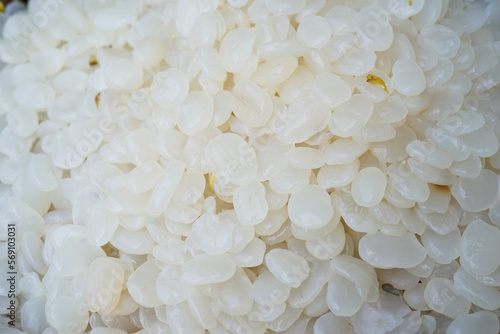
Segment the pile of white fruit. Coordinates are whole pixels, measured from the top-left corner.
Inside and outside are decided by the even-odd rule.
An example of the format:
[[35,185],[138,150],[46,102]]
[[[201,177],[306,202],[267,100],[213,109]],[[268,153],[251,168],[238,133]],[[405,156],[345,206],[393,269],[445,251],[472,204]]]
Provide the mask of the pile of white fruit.
[[182,334],[252,334],[275,333],[300,334],[412,334],[498,334],[500,310],[500,210],[498,173],[500,169],[500,2],[492,0],[30,0],[28,6],[5,19],[0,46],[0,210],[0,333]]

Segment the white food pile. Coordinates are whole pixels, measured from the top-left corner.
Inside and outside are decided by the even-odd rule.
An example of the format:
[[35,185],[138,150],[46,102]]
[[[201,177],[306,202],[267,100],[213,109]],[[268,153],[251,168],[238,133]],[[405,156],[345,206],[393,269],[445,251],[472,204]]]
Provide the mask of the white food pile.
[[[500,210],[498,176],[500,169],[500,1],[490,0],[30,0],[27,8],[6,19],[0,44],[0,182],[0,333],[183,334],[305,334],[411,334],[498,334],[500,309]],[[15,224],[16,309],[14,326],[9,326],[8,228]]]

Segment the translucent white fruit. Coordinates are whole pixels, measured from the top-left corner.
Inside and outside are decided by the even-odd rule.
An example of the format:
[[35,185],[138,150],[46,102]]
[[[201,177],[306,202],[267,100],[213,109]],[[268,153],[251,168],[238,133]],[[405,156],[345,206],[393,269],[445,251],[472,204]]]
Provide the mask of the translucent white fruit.
[[303,283],[299,288],[292,290],[288,302],[291,306],[297,308],[304,307],[311,303],[321,292],[331,275],[330,261],[321,261],[314,267],[309,276]]
[[[349,58],[353,52],[358,50],[354,46],[357,41],[357,37],[351,33],[346,33],[348,34],[338,36],[334,36],[322,49],[329,60],[339,63],[340,62],[347,66]],[[353,22],[351,22],[352,26],[350,27],[354,30]]]
[[487,124],[486,124],[478,130],[465,135],[461,136],[461,138],[467,146],[471,149],[471,153],[476,155],[480,157],[490,157],[495,154],[498,150],[499,146],[499,142],[494,133],[493,128]]
[[33,64],[19,64],[12,69],[11,76],[12,84],[15,86],[20,86],[29,82],[44,82],[44,74]]
[[277,139],[285,144],[293,144],[305,141],[322,130],[328,122],[330,115],[329,109],[319,101],[311,96],[303,98],[295,99],[286,109],[285,105],[279,116],[275,119],[274,124]]
[[314,324],[314,334],[325,334],[330,333],[333,327],[340,334],[348,334],[350,331],[349,323],[346,318],[337,316],[330,312],[328,312],[319,317]]
[[336,108],[333,113],[328,124],[331,132],[335,135],[345,138],[356,134],[365,126],[373,112],[374,107],[369,98],[363,95],[354,95],[349,101]]
[[326,302],[327,289],[327,285],[325,285],[319,294],[310,304],[305,307],[304,312],[305,315],[313,317],[318,317],[324,314],[329,310],[328,306]]
[[240,222],[245,225],[256,225],[262,222],[268,214],[268,204],[265,197],[266,194],[264,186],[260,182],[254,181],[246,185],[241,186],[236,189],[233,196],[233,206]]
[[286,194],[295,193],[299,191],[308,185],[310,178],[311,174],[311,170],[300,169],[289,166],[275,176],[276,177],[271,178],[269,184],[272,190],[279,194]]
[[155,66],[159,64],[164,57],[167,50],[167,46],[164,41],[154,36],[150,36],[143,39],[136,44],[133,51],[132,55],[133,59],[141,64],[141,66],[147,68]]
[[90,243],[102,246],[109,242],[112,238],[119,224],[119,220],[118,215],[111,212],[106,208],[102,207],[103,208],[95,208],[89,213],[87,221],[87,230],[89,241]]
[[332,188],[332,187],[339,188],[344,187],[350,184],[356,176],[360,165],[358,158],[352,162],[348,164],[342,165],[325,165],[321,167],[317,174],[317,179],[318,185],[325,189]]
[[433,25],[423,28],[419,37],[419,44],[424,47],[428,47],[432,49],[441,57],[446,58],[450,58],[456,55],[458,49],[460,45],[460,40],[456,33],[447,27],[440,25]]
[[417,140],[414,140],[407,145],[406,148],[407,153],[416,160],[418,161],[440,169],[444,169],[450,167],[452,163],[451,157],[445,152],[437,148],[429,143]]
[[324,18],[320,16],[311,16],[301,21],[297,29],[297,39],[303,42],[310,47],[316,48],[320,49],[331,37],[331,28],[329,22]]
[[434,333],[436,329],[437,325],[436,319],[432,316],[428,315],[423,315],[422,318],[422,327],[426,332],[423,333]]
[[236,266],[232,260],[226,254],[218,255],[201,254],[184,264],[182,270],[181,281],[186,284],[191,285],[201,285],[219,283],[229,280],[236,272]]
[[[118,304],[122,290],[122,287],[125,276],[124,270],[123,269],[118,262],[104,258],[98,258],[92,262],[86,272],[84,281],[83,294],[83,298],[87,306],[94,312],[98,312],[103,315],[108,315]],[[107,298],[99,298],[100,294],[104,293],[105,290]]]
[[417,64],[418,64],[423,71],[427,71],[433,68],[437,65],[438,61],[438,57],[437,53],[433,50],[427,47],[423,47],[425,48],[420,48],[415,51]]
[[367,50],[356,46],[351,47],[349,46],[346,48],[340,48],[340,49],[337,55],[338,59],[332,63],[332,68],[334,71],[344,75],[361,75],[369,72],[375,68],[376,59],[376,55],[374,51]]
[[52,103],[55,97],[55,93],[53,89],[50,85],[44,83],[34,82],[29,82],[22,86],[16,88],[14,92],[14,97],[17,103],[21,106],[25,107],[29,109],[40,110],[47,109]]
[[139,228],[138,230],[134,231],[119,226],[110,241],[110,242],[114,247],[122,251],[127,253],[139,255],[144,254],[149,254],[152,250],[156,244],[152,238],[147,230],[143,228]]
[[[463,28],[466,33],[472,33],[481,27],[486,23],[486,18],[487,14],[478,8],[459,12],[456,18],[462,25],[463,23]],[[474,17],[474,22],[471,22],[470,18]]]
[[452,183],[454,179],[454,177],[450,171],[445,169],[440,169],[421,162],[413,158],[408,158],[408,165],[412,173],[420,180],[425,182],[432,183],[440,185],[448,185]]
[[95,334],[125,334],[126,332],[122,330],[117,328],[101,327],[95,327],[88,333]]
[[398,92],[404,95],[409,96],[414,96],[420,94],[425,90],[426,86],[426,79],[422,71],[415,61],[408,59],[398,59],[394,64],[392,70],[393,75],[391,80],[394,87]]
[[457,51],[457,55],[451,59],[457,71],[462,71],[470,66],[473,62],[475,58],[475,52],[473,48],[470,44],[463,42],[462,41]]
[[466,146],[464,142],[460,138],[450,134],[444,131],[434,128],[430,128],[425,130],[425,136],[441,149],[448,153],[454,161],[462,161],[468,158],[470,154],[470,148]]
[[460,231],[456,229],[449,233],[445,235],[440,235],[429,229],[428,228],[422,236],[421,235],[421,240],[428,253],[431,258],[435,259],[437,263],[443,264],[447,264],[457,258],[460,254],[460,242],[461,236]]
[[259,85],[264,86],[271,86],[275,85],[280,84],[289,78],[291,74],[295,71],[298,65],[297,58],[292,56],[283,56],[281,57],[277,57],[266,61],[260,64],[253,75],[252,80]]
[[[327,234],[331,232],[338,226],[339,220],[338,215],[334,215],[336,216],[327,224],[321,228],[311,229],[304,228],[296,224],[291,223],[291,231],[294,237],[299,240],[313,241],[322,242],[320,239],[327,236]],[[335,245],[328,245],[331,246],[335,249]],[[317,254],[311,254],[314,256]]]
[[434,278],[428,282],[424,292],[424,297],[427,304],[435,311],[454,319],[467,314],[470,309],[471,303],[463,297],[455,287],[453,281],[446,278]]
[[257,238],[253,238],[243,249],[243,250],[235,254],[233,254],[232,258],[236,265],[243,268],[254,267],[258,266],[262,264],[264,259],[266,248],[266,244],[261,239]]
[[403,295],[403,298],[407,305],[414,309],[419,310],[431,310],[425,301],[424,296],[424,292],[426,285],[425,283],[419,283],[415,286],[405,291]]
[[81,312],[81,304],[77,299],[67,296],[59,296],[47,302],[45,306],[45,312],[47,319],[47,323],[58,331],[63,333],[69,326],[74,330],[83,332],[88,325],[89,316],[87,312]]
[[353,198],[358,205],[365,207],[372,207],[378,204],[384,196],[386,185],[386,176],[378,167],[368,167],[359,171],[353,180],[351,190]]
[[[203,334],[205,331],[200,325],[197,320],[192,313],[187,303],[183,302],[176,305],[166,307],[166,321],[168,321],[170,327],[174,333],[181,333],[183,332],[197,334]],[[157,325],[160,327],[162,325]]]
[[450,172],[457,176],[462,177],[471,178],[475,178],[479,177],[482,171],[482,162],[480,158],[475,155],[470,155],[467,159],[458,162],[454,162],[449,168]]
[[[325,104],[327,104],[329,108],[335,108],[340,105],[346,102],[350,99],[351,95],[351,89],[348,83],[336,75],[332,73],[322,73],[317,75],[314,81],[313,86],[315,92]],[[330,93],[335,91],[335,94]]]
[[297,320],[301,316],[303,308],[294,309],[288,304],[286,304],[286,308],[284,312],[271,322],[267,323],[268,328],[272,330],[277,332],[281,332],[286,330],[290,328]]
[[[255,226],[255,232],[260,235],[263,236],[271,235],[279,230],[288,218],[287,209],[283,207],[276,210],[270,211],[266,217],[263,222]],[[286,198],[288,199],[288,195]]]
[[433,68],[425,73],[426,80],[428,88],[438,87],[446,83],[452,76],[454,72],[454,65],[450,60],[441,58],[438,61],[437,65]]
[[374,233],[376,234],[366,235],[361,238],[359,243],[358,250],[360,257],[365,261],[371,265],[378,268],[410,268],[416,266],[425,259],[427,253],[423,246],[419,243],[417,239],[413,234],[407,233],[402,236],[391,236],[380,233]]
[[191,232],[190,237],[189,237],[195,247],[208,254],[221,254],[227,252],[232,246],[234,226],[228,222],[221,222],[218,216],[209,213],[203,215],[194,222]]
[[308,169],[315,169],[320,167],[324,165],[325,161],[324,153],[317,149],[306,147],[296,147],[290,151],[288,156],[290,165],[297,168]]
[[365,262],[347,255],[340,255],[331,261],[331,267],[334,273],[347,279],[355,284],[357,292],[362,300],[369,302],[376,301],[379,297],[379,292],[378,290],[379,286],[376,274],[372,267]]
[[266,6],[269,11],[276,14],[281,13],[288,15],[293,14],[297,14],[305,5],[305,0],[290,0],[292,1],[284,0],[265,0]]
[[232,73],[236,73],[243,67],[244,63],[251,53],[256,38],[254,30],[250,28],[239,28],[231,31],[225,36],[220,45],[220,54],[223,66],[225,70]]
[[461,207],[470,212],[480,212],[492,206],[498,200],[498,182],[496,174],[488,170],[483,170],[477,178],[472,179],[465,177],[458,177],[451,187],[451,192],[455,199],[460,203]]
[[397,0],[392,2],[388,9],[389,9],[391,13],[401,19],[406,19],[414,15],[415,15],[421,11],[424,5],[425,1],[421,0],[415,0],[411,2],[411,3],[405,0]]
[[257,303],[264,306],[269,304],[278,305],[284,303],[288,299],[290,292],[291,288],[287,285],[277,280],[272,273],[268,271],[261,274],[257,277],[252,286],[251,292],[252,296]]
[[217,7],[217,3],[214,1],[208,1],[204,3],[200,3],[195,1],[189,1],[179,4],[174,11],[176,16],[182,18],[182,19],[175,20],[175,27],[177,31],[181,32],[183,36],[188,37],[195,24],[200,18],[205,13],[214,11]]
[[24,138],[30,135],[36,131],[38,124],[38,117],[36,112],[31,110],[23,109],[14,109],[6,115],[7,124],[8,124],[14,134],[19,137]]
[[153,161],[151,161],[142,164],[135,168],[127,174],[127,176],[125,180],[127,188],[133,193],[136,194],[142,193],[151,189],[154,187],[161,176],[162,172],[162,169],[159,164]]
[[176,115],[178,128],[185,134],[190,135],[202,131],[208,126],[212,119],[214,111],[214,102],[212,97],[209,93],[202,91],[191,91],[182,104],[177,110]]
[[247,4],[248,0],[231,0],[227,2],[233,7],[237,8],[245,6]]
[[354,140],[361,143],[367,143],[384,142],[388,140],[392,139],[396,136],[396,132],[394,128],[390,125],[384,124],[368,124],[359,132],[355,135],[353,137]]
[[459,269],[454,275],[454,282],[457,289],[463,296],[474,304],[486,310],[494,311],[500,307],[500,293],[495,287],[484,285],[463,269]]
[[232,101],[231,103],[234,114],[246,125],[252,127],[257,127],[262,126],[268,122],[271,117],[273,108],[272,102],[270,97],[264,90],[254,83],[250,81],[240,81],[234,86],[232,93]]
[[181,180],[185,166],[183,162],[179,161],[172,161],[163,172],[163,174],[155,187],[147,205],[146,210],[151,216],[159,216],[165,211],[175,191]]
[[325,154],[325,162],[330,165],[342,165],[351,163],[365,153],[369,149],[369,145],[365,143],[358,143],[349,138],[339,138],[334,140],[330,145],[326,147]]
[[263,306],[257,303],[254,303],[251,311],[248,316],[251,321],[266,322],[274,321],[286,311],[287,305],[286,303],[282,303],[274,306],[269,310],[269,308],[266,309],[266,306]]
[[355,22],[357,35],[360,43],[363,48],[373,51],[383,51],[387,49],[391,46],[394,36],[392,27],[389,21],[389,13],[379,7],[369,6],[362,9],[356,17],[356,21]]
[[251,293],[252,283],[245,272],[243,270],[239,269],[228,281],[211,286],[212,288],[209,293],[213,300],[219,304],[222,312],[234,317],[247,315],[251,310],[253,302]]
[[153,132],[150,130],[145,128],[141,128],[136,130],[129,133],[126,137],[126,147],[128,155],[130,159],[134,164],[139,165],[146,162],[158,160],[159,155],[157,150],[155,146],[155,140]]
[[216,318],[210,306],[211,299],[203,293],[202,289],[193,289],[187,301],[193,316],[197,321],[203,328],[214,328],[217,324]]
[[178,279],[173,277],[166,271],[161,271],[158,275],[156,281],[156,290],[158,294],[158,299],[163,303],[167,305],[174,305],[182,302],[186,300],[192,290],[192,287],[183,283]]
[[211,171],[219,182],[224,185],[230,183],[238,185],[243,185],[248,183],[255,178],[258,168],[256,154],[253,148],[241,137],[233,133],[226,133],[218,136],[211,140],[206,146],[204,154],[208,166]]
[[429,187],[427,183],[422,181],[415,176],[409,169],[409,168],[400,164],[392,164],[387,171],[392,185],[401,195],[407,199],[419,202],[425,202],[428,198],[430,194]]
[[331,312],[337,316],[347,317],[355,314],[361,308],[363,301],[357,292],[355,284],[343,277],[338,275],[333,275],[328,283],[328,289],[326,299],[326,301]]
[[339,35],[354,31],[354,25],[355,19],[357,12],[350,7],[340,5],[332,8],[326,13],[325,17],[329,22],[332,28],[333,35]]
[[[407,333],[416,332],[420,324],[419,317],[419,312],[414,313],[404,304],[400,298],[384,291],[380,296],[380,298],[377,303],[365,303],[357,313],[351,317],[351,321],[353,328],[356,333],[360,333],[369,331],[373,329],[376,332],[382,332],[390,333],[393,329],[394,332]],[[374,319],[384,319],[387,321],[377,321]]]
[[48,326],[45,313],[46,297],[42,295],[32,296],[20,307],[19,312],[24,315],[21,321],[21,325],[24,331],[41,332]]
[[353,197],[349,194],[341,192],[333,192],[331,195],[335,210],[339,211],[347,225],[352,229],[359,232],[374,233],[378,228],[378,224],[365,210],[365,209],[357,205],[352,198]]
[[304,57],[304,62],[307,67],[315,74],[327,72],[330,72],[331,67],[330,66],[330,62],[328,58],[323,50],[313,49],[309,48],[305,53],[303,57]]
[[50,191],[54,190],[58,187],[60,180],[61,176],[61,172],[58,168],[54,166],[49,156],[42,154],[36,154],[31,158],[30,165],[30,174],[31,178],[34,183],[35,187],[41,191]]
[[333,209],[329,195],[324,189],[316,185],[309,185],[298,192],[291,195],[288,207],[288,213],[290,218],[293,223],[301,227],[314,229],[322,227],[329,223],[333,216]]
[[163,107],[179,106],[187,96],[189,88],[189,82],[185,73],[179,70],[171,68],[165,71],[160,72],[156,74],[151,85],[151,98]]
[[383,142],[375,142],[370,145],[372,154],[376,157],[381,161],[394,163],[399,162],[407,158],[406,147],[407,144],[416,138],[415,133],[408,125],[404,124],[394,129],[396,133],[394,138]]
[[198,50],[198,54],[201,71],[209,77],[215,80],[219,81],[223,81],[226,77],[226,73],[223,67],[220,59],[219,54],[215,49],[205,47]]
[[102,70],[105,81],[108,88],[115,89],[132,90],[138,88],[143,82],[143,71],[139,64],[131,60],[118,58],[106,62]]
[[276,139],[272,139],[258,152],[257,156],[258,166],[259,168],[258,179],[262,181],[269,180],[270,178],[275,176],[284,170],[288,163],[287,156],[290,151],[293,147],[293,145],[287,144],[282,143]]
[[498,317],[494,313],[485,311],[480,311],[473,313],[469,314],[459,317],[450,323],[446,331],[446,334],[464,334],[473,331],[477,328],[481,328],[484,334],[494,334],[499,332],[500,325]]
[[288,250],[278,249],[273,249],[266,254],[265,258],[265,262],[270,271],[278,281],[293,288],[299,287],[305,279],[309,276],[310,270],[309,266],[305,259],[299,255]]
[[39,237],[32,231],[26,231],[23,236],[21,243],[21,249],[24,256],[27,261],[32,268],[38,273],[44,275],[47,271],[47,266],[44,262],[42,257],[42,253],[43,243]]
[[449,206],[451,198],[451,194],[449,188],[435,185],[430,187],[430,194],[429,199],[425,202],[417,204],[424,212],[433,213],[431,212],[440,213],[444,213],[448,211]]
[[473,132],[481,128],[485,123],[484,117],[480,114],[472,111],[461,110],[457,113],[452,115],[446,119],[438,122],[438,126],[442,129],[453,135],[458,136]]
[[496,241],[500,236],[500,231],[498,228],[488,224],[479,219],[472,222],[468,225],[463,233],[461,243],[461,250],[460,261],[463,267],[468,270],[468,271],[477,275],[488,275],[494,272],[500,265],[500,244]]

